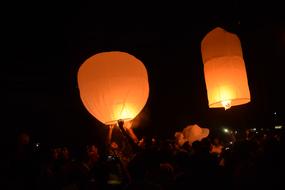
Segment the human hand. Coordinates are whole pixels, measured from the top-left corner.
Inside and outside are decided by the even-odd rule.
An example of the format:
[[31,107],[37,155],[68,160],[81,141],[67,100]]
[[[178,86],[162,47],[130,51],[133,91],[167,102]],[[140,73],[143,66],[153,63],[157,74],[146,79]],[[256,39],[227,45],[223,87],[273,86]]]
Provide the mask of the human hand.
[[124,122],[124,128],[127,129],[131,129],[133,121],[132,120]]
[[115,126],[117,124],[110,124],[109,126],[109,130],[110,128],[112,130]]

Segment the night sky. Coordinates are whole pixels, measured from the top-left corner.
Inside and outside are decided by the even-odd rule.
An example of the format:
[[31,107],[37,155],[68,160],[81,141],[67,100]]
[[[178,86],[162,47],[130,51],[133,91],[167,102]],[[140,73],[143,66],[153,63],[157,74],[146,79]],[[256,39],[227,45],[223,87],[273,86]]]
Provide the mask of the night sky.
[[[130,53],[140,59],[146,66],[149,77],[150,93],[148,101],[142,112],[135,120],[135,130],[139,136],[146,134],[152,134],[163,137],[173,136],[174,132],[182,129],[187,125],[196,123],[203,127],[213,129],[225,126],[234,128],[257,127],[271,127],[276,123],[284,124],[284,118],[285,92],[284,88],[285,32],[285,21],[275,5],[261,4],[257,7],[248,5],[244,3],[227,1],[226,4],[214,2],[210,4],[205,1],[198,5],[173,5],[143,8],[140,4],[131,9],[121,5],[99,5],[95,3],[61,4],[53,3],[37,5],[24,3],[8,6],[8,12],[4,13],[2,25],[2,60],[1,66],[2,122],[1,126],[4,141],[10,138],[17,132],[24,130],[29,131],[36,140],[53,144],[62,143],[83,143],[87,141],[101,142],[105,139],[106,128],[88,113],[82,105],[77,88],[77,72],[80,65],[88,58],[97,53],[105,51],[122,51]],[[208,32],[218,26],[238,34],[241,41],[252,100],[247,104],[235,107],[228,110],[208,108],[207,96],[200,47],[201,40]],[[275,16],[269,13],[274,10]]]

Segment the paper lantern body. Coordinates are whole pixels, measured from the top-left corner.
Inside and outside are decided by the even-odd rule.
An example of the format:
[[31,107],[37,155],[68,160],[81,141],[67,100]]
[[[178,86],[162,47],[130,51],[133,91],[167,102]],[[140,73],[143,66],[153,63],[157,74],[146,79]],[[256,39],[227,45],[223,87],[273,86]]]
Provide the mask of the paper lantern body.
[[202,41],[201,46],[202,57],[204,65],[204,73],[207,90],[207,92],[209,107],[212,108],[225,107],[226,110],[232,106],[244,104],[250,102],[250,94],[247,77],[245,65],[243,58],[241,46],[239,38],[234,34],[230,33],[226,31],[221,28],[216,28],[210,32],[206,35]]
[[209,129],[207,128],[202,128],[200,127],[196,124],[192,125],[190,125],[184,128],[182,132],[184,136],[185,139],[191,144],[195,141],[200,141],[204,138],[206,138],[209,134]]
[[130,120],[136,117],[138,113],[142,110],[146,103],[148,98],[149,92],[148,78],[147,71],[142,62],[133,56],[127,53],[114,51],[115,52],[107,52],[96,54],[85,61],[81,66],[78,72],[78,85],[81,99],[84,105],[89,112],[100,121],[105,124],[113,124],[120,120]]

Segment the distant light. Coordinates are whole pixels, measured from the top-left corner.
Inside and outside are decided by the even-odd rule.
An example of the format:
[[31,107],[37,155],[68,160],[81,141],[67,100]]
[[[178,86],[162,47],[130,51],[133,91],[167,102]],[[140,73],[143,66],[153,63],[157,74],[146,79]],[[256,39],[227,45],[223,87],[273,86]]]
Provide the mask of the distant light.
[[233,144],[233,142],[231,141],[228,143]]
[[274,116],[275,115],[278,113],[274,112]]
[[225,150],[229,150],[229,147],[226,147]]
[[256,128],[252,128],[253,131],[256,131]]
[[284,127],[280,125],[277,126],[275,126],[275,129],[282,129]]
[[235,131],[235,134],[239,133],[237,132],[239,131]]
[[257,134],[260,132],[256,131],[256,135]]
[[229,130],[226,128],[225,128],[222,130],[226,133],[229,133]]

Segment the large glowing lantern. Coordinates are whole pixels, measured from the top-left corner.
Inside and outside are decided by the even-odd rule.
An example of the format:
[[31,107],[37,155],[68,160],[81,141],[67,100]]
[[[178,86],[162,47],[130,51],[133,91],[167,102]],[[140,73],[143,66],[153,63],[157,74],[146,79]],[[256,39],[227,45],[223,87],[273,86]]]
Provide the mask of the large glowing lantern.
[[142,62],[130,54],[122,52],[115,51],[113,52],[106,52],[95,54],[84,62],[79,69],[78,74],[78,85],[82,102],[88,111],[101,122],[108,125],[116,123],[119,120],[131,120],[136,117],[146,104],[149,93],[149,88],[147,70]]
[[241,44],[239,39],[237,35],[228,32],[218,27],[211,31],[206,35],[202,41],[201,46],[202,57],[204,65],[204,73],[207,90],[208,99],[209,107],[214,108],[223,107],[227,109],[233,106],[244,104],[250,102],[250,94],[247,77],[245,65],[243,58]]

